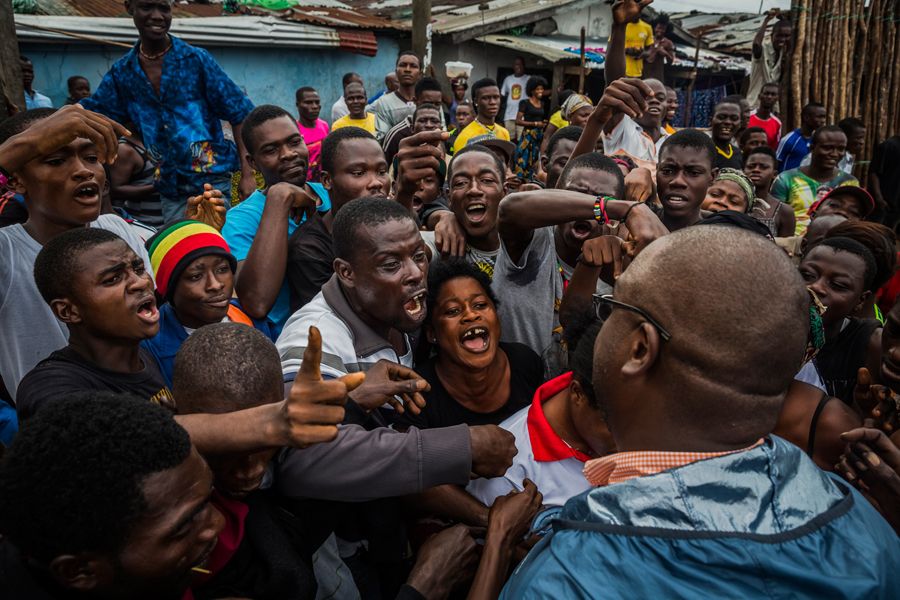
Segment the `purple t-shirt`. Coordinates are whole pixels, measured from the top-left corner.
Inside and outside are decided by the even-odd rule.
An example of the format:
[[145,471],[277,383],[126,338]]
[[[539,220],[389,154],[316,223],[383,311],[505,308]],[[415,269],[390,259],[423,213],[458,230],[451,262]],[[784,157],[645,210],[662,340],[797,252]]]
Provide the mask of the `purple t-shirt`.
[[329,134],[329,126],[325,120],[317,119],[314,127],[308,128],[298,121],[298,126],[301,134],[309,150],[309,166],[308,170],[307,181],[318,182],[321,169],[320,160],[322,140]]

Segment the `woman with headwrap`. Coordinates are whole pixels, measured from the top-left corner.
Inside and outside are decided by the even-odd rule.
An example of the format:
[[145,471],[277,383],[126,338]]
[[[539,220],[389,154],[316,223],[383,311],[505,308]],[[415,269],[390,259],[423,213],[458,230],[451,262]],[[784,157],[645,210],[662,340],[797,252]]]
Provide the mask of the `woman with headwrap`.
[[520,102],[515,124],[523,129],[516,150],[514,162],[514,173],[517,179],[524,182],[531,182],[534,178],[540,155],[540,149],[543,138],[544,130],[547,126],[542,99],[547,85],[546,80],[538,75],[530,78],[526,86],[526,93],[528,97]]
[[584,127],[593,111],[593,103],[587,96],[580,94],[573,94],[567,98],[561,110],[562,110],[562,117],[568,121],[569,125]]
[[730,168],[720,168],[712,184],[708,189],[706,197],[701,208],[712,212],[728,210],[744,213],[748,213],[752,210],[756,200],[754,185],[746,175],[739,170]]

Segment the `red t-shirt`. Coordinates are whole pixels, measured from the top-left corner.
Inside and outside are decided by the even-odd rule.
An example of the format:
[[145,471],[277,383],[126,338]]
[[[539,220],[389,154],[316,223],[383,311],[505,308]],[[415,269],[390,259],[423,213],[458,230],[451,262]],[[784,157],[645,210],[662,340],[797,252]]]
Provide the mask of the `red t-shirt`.
[[749,120],[748,127],[759,127],[766,131],[768,144],[773,151],[777,150],[781,137],[782,123],[778,117],[773,114],[769,118],[764,120],[758,117],[754,110]]

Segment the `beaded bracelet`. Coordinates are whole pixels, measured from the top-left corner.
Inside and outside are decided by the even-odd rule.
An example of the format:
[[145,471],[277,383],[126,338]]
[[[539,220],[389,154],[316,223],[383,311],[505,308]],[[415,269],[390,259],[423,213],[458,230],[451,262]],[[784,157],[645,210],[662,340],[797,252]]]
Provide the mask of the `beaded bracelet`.
[[605,225],[609,225],[610,220],[606,210],[606,202],[609,200],[614,200],[615,198],[608,196],[598,196],[595,201],[593,211],[595,220]]

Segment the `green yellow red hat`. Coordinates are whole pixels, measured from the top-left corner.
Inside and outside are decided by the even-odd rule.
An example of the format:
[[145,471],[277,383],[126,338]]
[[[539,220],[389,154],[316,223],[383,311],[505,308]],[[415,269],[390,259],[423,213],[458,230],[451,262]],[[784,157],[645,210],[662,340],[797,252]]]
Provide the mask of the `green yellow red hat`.
[[188,265],[199,256],[220,255],[228,259],[233,273],[236,269],[236,260],[232,254],[224,238],[218,230],[201,222],[192,220],[182,220],[164,227],[145,243],[156,278],[157,292],[169,302],[174,291],[174,284]]

